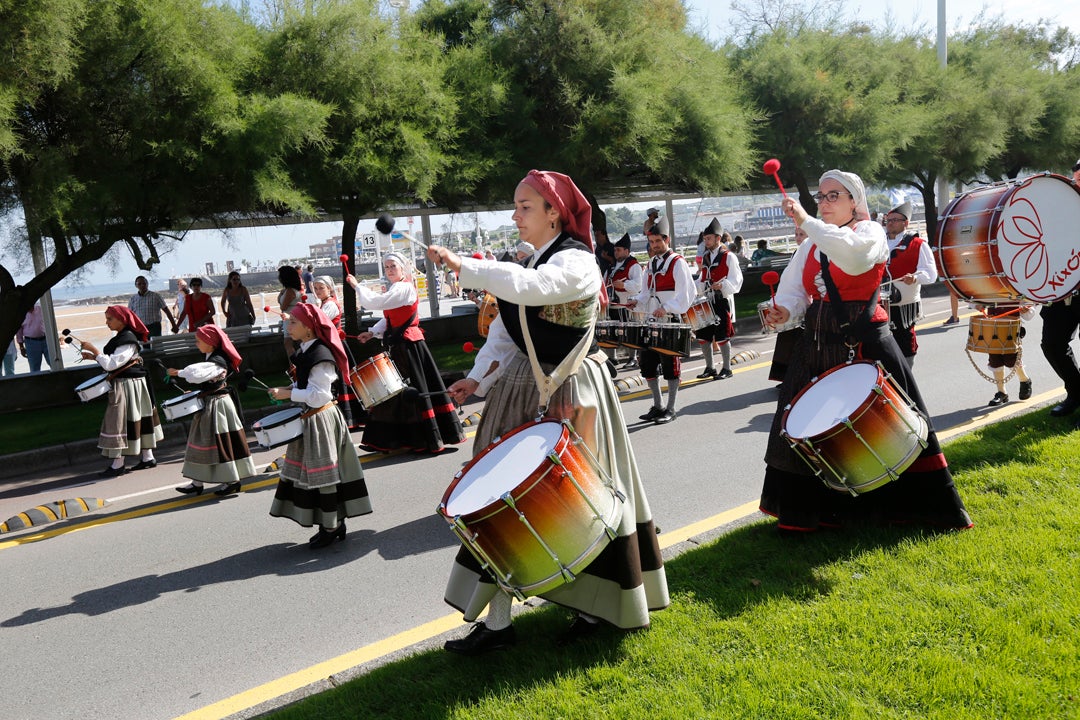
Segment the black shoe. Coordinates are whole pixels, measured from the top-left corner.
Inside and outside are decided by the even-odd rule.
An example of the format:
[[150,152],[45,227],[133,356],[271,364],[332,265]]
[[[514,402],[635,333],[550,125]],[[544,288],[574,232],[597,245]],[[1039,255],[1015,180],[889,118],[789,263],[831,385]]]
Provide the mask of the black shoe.
[[184,494],[190,494],[201,495],[203,491],[204,487],[202,485],[196,486],[193,483],[186,486],[175,488],[177,492]]
[[469,656],[475,656],[491,651],[512,647],[516,642],[516,632],[512,625],[497,631],[489,630],[483,622],[473,624],[473,628],[465,637],[454,640],[449,640],[444,643],[444,649],[457,654]]
[[988,406],[993,407],[1002,405],[1009,402],[1009,397],[1007,393],[997,392],[994,396],[992,400],[988,404]]
[[723,369],[715,376],[719,379],[727,379],[733,377],[733,372],[729,369]]
[[661,416],[664,412],[661,408],[653,406],[647,413],[643,415],[639,416],[639,419],[646,421],[652,421]]
[[1019,400],[1026,400],[1030,398],[1032,394],[1032,383],[1030,379],[1026,381],[1021,381],[1018,396]]
[[346,536],[346,529],[344,521],[333,530],[328,531],[320,526],[319,532],[313,538],[309,540],[309,547],[312,549],[319,549],[329,546],[336,540],[344,540]]
[[129,469],[123,466],[117,469],[110,466],[98,474],[101,477],[108,478],[121,476],[128,473]]
[[1049,414],[1053,417],[1065,417],[1080,409],[1080,401],[1071,397],[1066,397],[1066,399],[1051,409]]
[[578,614],[568,629],[561,634],[556,639],[556,645],[559,647],[565,647],[576,643],[596,634],[601,628],[600,622],[590,622]]
[[959,320],[958,317],[952,316],[941,324],[944,326],[948,326],[958,324]]
[[652,421],[656,424],[664,424],[672,422],[676,417],[676,412],[673,410],[666,410]]
[[638,365],[637,361],[633,360],[628,360],[621,366],[620,370],[628,370],[637,369]]
[[138,463],[130,469],[134,471],[146,469],[151,469],[157,466],[156,458],[148,461],[147,460],[143,460]]
[[717,372],[714,368],[710,368],[705,370],[697,376],[698,379],[713,378],[717,378]]
[[227,484],[220,488],[214,491],[214,494],[218,496],[223,496],[240,492],[241,484],[239,481],[231,483]]

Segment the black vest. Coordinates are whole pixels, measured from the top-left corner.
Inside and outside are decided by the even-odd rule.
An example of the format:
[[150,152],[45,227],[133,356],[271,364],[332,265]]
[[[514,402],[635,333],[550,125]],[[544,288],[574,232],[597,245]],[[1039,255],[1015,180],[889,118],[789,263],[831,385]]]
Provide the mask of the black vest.
[[[557,324],[540,317],[543,306],[526,306],[525,313],[537,358],[543,364],[557,364],[563,360],[586,334],[588,327],[575,327]],[[524,338],[520,324],[518,304],[498,298],[499,314],[510,336],[520,351],[526,352]],[[589,253],[589,248],[564,232],[551,245],[538,260],[533,267],[538,267],[546,262],[557,252],[570,249],[579,249]],[[590,352],[597,349],[594,341]]]
[[[140,346],[140,341],[133,331],[125,327],[106,343],[101,354],[110,355],[115,353],[120,346],[128,344],[134,344],[137,349],[134,357],[139,357],[138,349]],[[137,378],[146,376],[146,372],[141,362],[137,363],[122,372],[116,374],[115,377],[120,378]]]
[[323,362],[328,362],[333,365],[337,375],[337,364],[332,352],[321,340],[316,340],[306,351],[298,350],[294,353],[291,359],[295,368],[295,383],[297,388],[306,389],[311,370],[316,365]]

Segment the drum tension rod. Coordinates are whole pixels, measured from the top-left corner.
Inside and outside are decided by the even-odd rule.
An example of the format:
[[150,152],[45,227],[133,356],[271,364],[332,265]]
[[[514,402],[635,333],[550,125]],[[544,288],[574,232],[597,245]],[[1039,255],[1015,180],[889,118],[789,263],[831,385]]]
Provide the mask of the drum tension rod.
[[572,472],[568,470],[556,454],[552,453],[547,457],[552,463],[562,469],[564,478],[568,479],[593,513],[594,519],[598,520],[604,525],[605,531],[610,540],[614,540],[618,533],[607,522],[602,516],[599,510],[583,489],[574,476]]
[[506,492],[499,498],[517,514],[519,519],[542,547],[549,555],[559,569],[564,579],[568,583],[572,582],[577,578],[569,568],[562,564],[557,555],[543,539],[528,520],[524,514],[516,507],[516,503],[513,498],[510,492]]
[[[453,520],[449,523],[451,530],[457,537],[464,547],[470,551],[483,569],[488,571],[495,575],[500,586],[505,590],[513,594],[518,600],[523,602],[526,598],[517,587],[511,585],[511,575],[502,570],[490,557],[476,540],[480,533],[475,533],[470,530],[460,515],[456,515]],[[441,502],[437,509],[445,518],[445,506]]]

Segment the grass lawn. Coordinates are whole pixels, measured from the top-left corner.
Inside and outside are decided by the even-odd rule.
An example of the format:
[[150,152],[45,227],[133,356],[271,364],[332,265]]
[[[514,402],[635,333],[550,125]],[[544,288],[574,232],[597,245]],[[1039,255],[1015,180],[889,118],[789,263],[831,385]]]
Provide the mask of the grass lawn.
[[[1039,412],[982,429],[948,444],[947,452],[962,494],[977,525],[973,531],[938,533],[912,528],[850,529],[793,538],[779,537],[769,521],[742,526],[667,564],[672,606],[654,614],[650,631],[630,634],[608,631],[570,649],[556,649],[552,638],[568,624],[568,612],[548,606],[517,619],[518,647],[479,658],[461,658],[436,649],[402,659],[272,715],[278,720],[335,720],[349,718],[595,718],[600,719],[653,718],[1080,718],[1080,472],[1080,432]],[[408,602],[437,602],[436,598],[409,598]]]

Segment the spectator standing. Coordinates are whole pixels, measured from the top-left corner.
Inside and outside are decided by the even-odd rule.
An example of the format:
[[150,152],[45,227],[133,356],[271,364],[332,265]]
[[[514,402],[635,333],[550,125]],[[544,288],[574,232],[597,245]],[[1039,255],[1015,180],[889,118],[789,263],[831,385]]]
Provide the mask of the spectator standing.
[[243,284],[238,272],[234,271],[229,273],[226,286],[222,293],[220,302],[222,311],[226,316],[226,327],[236,327],[253,325],[255,320],[255,313],[248,289]]
[[178,315],[174,324],[174,333],[179,331],[179,327],[185,317],[188,321],[188,332],[193,332],[199,327],[209,324],[214,324],[214,316],[216,311],[211,297],[202,291],[203,283],[201,278],[196,277],[190,279],[189,284],[192,293],[187,297],[183,311]]
[[42,309],[40,303],[35,303],[34,307],[26,315],[16,334],[16,340],[21,354],[28,359],[31,374],[41,373],[42,360],[51,371],[51,364],[47,358],[48,350],[45,335],[45,329]]
[[[183,312],[186,305],[187,298],[191,291],[188,286],[187,281],[183,279],[177,279],[177,294],[173,309],[175,318],[179,318]],[[178,319],[173,325],[179,325]]]
[[14,365],[19,353],[18,352],[16,341],[12,339],[3,357],[2,372],[0,375],[9,377],[15,374]]
[[178,325],[178,321],[169,309],[166,303],[159,294],[148,289],[148,279],[141,275],[136,277],[135,282],[137,293],[129,299],[128,307],[142,322],[148,330],[150,337],[158,337],[162,335],[161,313],[164,312],[173,326]]
[[313,283],[314,279],[313,270],[313,266],[309,264],[306,266],[301,275],[303,283],[304,290],[308,296],[313,295]]
[[750,266],[758,266],[764,259],[778,255],[780,254],[768,248],[768,242],[764,238],[757,241],[757,247],[751,255],[750,262]]

